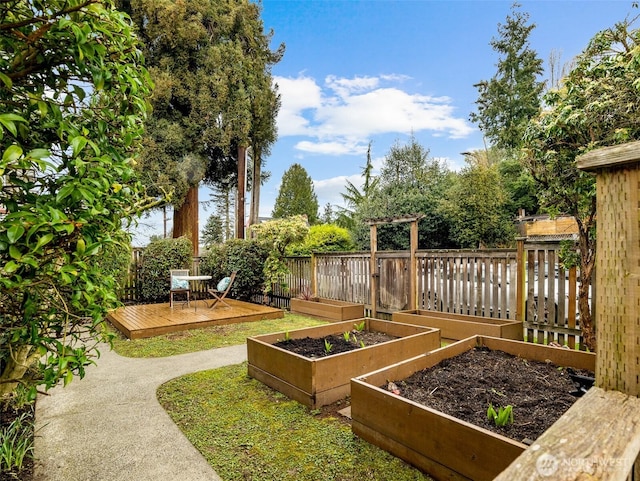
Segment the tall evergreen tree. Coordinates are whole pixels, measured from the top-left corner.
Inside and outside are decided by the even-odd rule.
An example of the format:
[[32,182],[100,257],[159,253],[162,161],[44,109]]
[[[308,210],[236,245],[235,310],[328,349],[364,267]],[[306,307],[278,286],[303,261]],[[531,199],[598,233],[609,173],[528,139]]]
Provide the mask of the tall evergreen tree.
[[[284,46],[274,52],[269,49],[271,34],[264,34],[259,4],[245,0],[186,0],[178,2],[167,0],[122,0],[123,6],[137,23],[139,35],[144,42],[150,73],[155,83],[155,88],[151,101],[153,112],[146,126],[145,152],[139,168],[153,192],[173,191],[172,203],[175,207],[173,237],[189,234],[197,247],[198,184],[203,181],[215,186],[219,180],[218,173],[233,170],[236,174],[236,182],[244,177],[244,163],[237,162],[254,137],[263,153],[275,139],[275,113],[271,110],[279,107],[269,68],[281,58]],[[244,197],[244,184],[240,192]]]
[[481,130],[494,146],[511,151],[521,145],[525,129],[530,118],[534,117],[539,112],[544,83],[537,78],[543,73],[543,63],[535,51],[530,48],[529,37],[536,24],[529,24],[529,15],[518,10],[521,5],[514,3],[512,7],[512,14],[508,15],[505,24],[498,24],[498,37],[491,40],[490,44],[500,56],[497,66],[497,71],[493,78],[479,82],[476,86],[480,94],[476,102],[477,112],[470,113],[470,119],[479,125]]
[[305,169],[300,165],[296,163],[291,166],[283,175],[282,182],[277,196],[272,214],[273,218],[284,218],[291,217],[295,215],[306,215],[310,224],[316,223],[318,219],[318,210],[319,206],[317,197],[314,191],[312,180]]

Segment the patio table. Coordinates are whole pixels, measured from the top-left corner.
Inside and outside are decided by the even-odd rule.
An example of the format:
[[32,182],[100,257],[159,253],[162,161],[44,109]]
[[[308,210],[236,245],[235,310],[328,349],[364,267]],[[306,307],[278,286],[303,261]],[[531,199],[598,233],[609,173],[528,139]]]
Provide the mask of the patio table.
[[[188,276],[174,276],[175,279],[188,281],[190,285],[193,283],[200,281],[207,281],[212,279],[212,276],[206,275],[190,275]],[[198,312],[197,311],[197,302],[202,301],[206,303],[206,299],[193,299],[194,307],[194,311]]]

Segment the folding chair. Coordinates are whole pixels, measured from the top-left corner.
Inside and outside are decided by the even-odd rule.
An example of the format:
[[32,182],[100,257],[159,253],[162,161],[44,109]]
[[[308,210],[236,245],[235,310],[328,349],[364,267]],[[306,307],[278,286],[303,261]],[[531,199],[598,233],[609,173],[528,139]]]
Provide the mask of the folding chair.
[[174,278],[177,276],[189,276],[189,270],[181,269],[171,269],[170,272],[170,307],[173,308],[174,298],[175,294],[186,294],[186,305],[189,306],[190,300],[190,292],[191,292],[188,280],[183,280]]
[[228,307],[232,307],[224,300],[231,288],[236,277],[237,271],[233,271],[230,277],[226,277],[221,280],[218,284],[216,288],[209,288],[208,293],[212,296],[213,300],[209,308],[212,309],[219,303],[221,303]]

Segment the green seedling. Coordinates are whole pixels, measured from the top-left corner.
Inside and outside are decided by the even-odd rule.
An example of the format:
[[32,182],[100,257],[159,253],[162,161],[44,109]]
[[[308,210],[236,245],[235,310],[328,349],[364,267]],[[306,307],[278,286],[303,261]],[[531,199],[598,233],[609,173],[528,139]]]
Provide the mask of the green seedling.
[[330,353],[333,347],[333,345],[327,340],[329,339],[324,339],[325,353],[328,354]]
[[291,340],[290,339],[290,333],[287,331],[286,330],[284,340],[287,341]]
[[350,340],[350,333],[349,331],[345,331],[343,334],[343,337],[346,342],[349,342]]
[[360,340],[360,347],[363,348],[365,347],[365,345],[364,341]]
[[354,324],[354,328],[359,332],[360,332],[364,331],[366,324],[364,320],[357,324]]
[[505,426],[509,424],[513,423],[514,419],[511,404],[504,407],[499,407],[497,413],[494,408],[490,402],[487,412],[487,417],[489,420],[493,420],[496,426],[501,427]]

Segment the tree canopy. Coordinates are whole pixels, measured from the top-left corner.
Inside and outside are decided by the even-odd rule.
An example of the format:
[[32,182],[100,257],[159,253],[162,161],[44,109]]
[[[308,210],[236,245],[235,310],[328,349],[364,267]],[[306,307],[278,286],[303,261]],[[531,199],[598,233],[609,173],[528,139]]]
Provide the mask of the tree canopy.
[[[449,222],[445,214],[441,209],[441,202],[453,179],[452,174],[444,162],[429,157],[429,150],[420,145],[413,136],[405,146],[399,143],[394,144],[386,156],[379,176],[372,180],[366,197],[359,199],[355,205],[353,235],[357,248],[369,249],[369,229],[365,221],[372,218],[391,217],[408,214],[421,213],[426,216],[419,222],[419,248],[436,248],[451,247],[450,242]],[[398,249],[406,249],[409,241],[409,226],[405,224],[388,224],[378,230],[378,245],[381,250]]]
[[539,185],[543,204],[554,211],[569,213],[575,217],[579,227],[580,275],[579,300],[581,326],[589,349],[596,349],[595,331],[589,305],[589,290],[595,259],[596,195],[594,175],[576,169],[576,157],[592,149],[640,139],[640,92],[638,82],[640,74],[640,29],[631,30],[631,21],[625,20],[595,35],[581,55],[559,89],[549,91],[545,97],[546,108],[530,123],[526,136],[525,162]]
[[[245,171],[238,166],[238,148],[253,146],[254,164],[259,169],[276,136],[275,116],[279,107],[279,97],[269,69],[282,57],[284,46],[273,52],[269,46],[271,34],[265,34],[258,4],[247,0],[199,0],[169,1],[131,0],[123,3],[136,23],[155,87],[151,101],[153,111],[146,125],[145,152],[139,168],[151,193],[173,192],[172,203],[177,210],[174,214],[174,237],[190,233],[193,239],[198,206],[197,187],[202,180],[224,190]],[[262,179],[258,172],[256,183]]]
[[[113,274],[100,268],[100,258],[122,238],[122,222],[127,223],[148,204],[134,174],[134,156],[138,150],[151,85],[134,32],[127,17],[114,9],[110,0],[88,0],[83,2],[51,1],[5,2],[0,8],[0,150],[0,209],[7,210],[0,218],[0,396],[12,392],[18,382],[26,385],[34,396],[36,386],[52,387],[62,379],[66,385],[76,374],[82,376],[86,365],[93,362],[97,347],[92,341],[103,340],[101,326],[106,312],[117,304]],[[39,362],[40,368],[26,373],[32,362]]]
[[312,180],[305,169],[301,165],[296,163],[291,166],[283,175],[282,180],[272,213],[273,218],[284,218],[299,215],[305,215],[311,225],[318,221],[318,209],[319,207],[317,197],[314,191]]
[[493,145],[508,151],[519,148],[529,119],[536,115],[539,109],[544,85],[538,78],[543,72],[542,60],[538,57],[536,52],[530,48],[529,37],[536,24],[529,24],[529,15],[518,10],[520,4],[514,3],[511,15],[507,16],[506,23],[498,25],[498,37],[492,39],[491,46],[501,56],[497,65],[497,71],[492,79],[479,82],[476,86],[479,92],[477,103],[477,112],[471,113],[470,119],[479,125],[480,129]]

